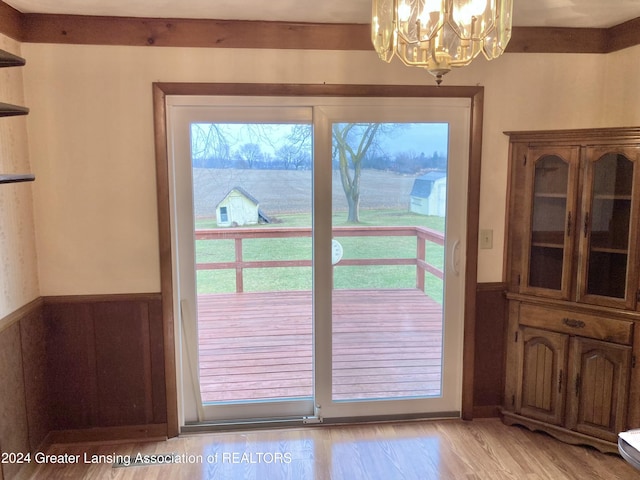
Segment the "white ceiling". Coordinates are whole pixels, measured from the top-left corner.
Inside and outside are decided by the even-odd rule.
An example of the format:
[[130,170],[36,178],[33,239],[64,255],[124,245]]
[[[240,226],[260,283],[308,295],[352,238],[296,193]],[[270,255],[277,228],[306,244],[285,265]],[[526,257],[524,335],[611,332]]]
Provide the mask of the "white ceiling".
[[[371,0],[53,0],[2,0],[22,13],[34,13],[169,18],[192,18],[331,23],[370,23]],[[596,27],[609,27],[640,16],[640,0],[514,0],[513,24],[517,26]]]

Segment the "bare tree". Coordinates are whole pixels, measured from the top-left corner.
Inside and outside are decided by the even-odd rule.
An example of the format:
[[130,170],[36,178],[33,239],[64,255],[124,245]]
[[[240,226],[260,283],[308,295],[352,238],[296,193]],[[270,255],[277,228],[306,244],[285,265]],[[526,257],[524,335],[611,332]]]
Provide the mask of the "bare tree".
[[196,167],[202,167],[209,166],[212,161],[219,163],[222,167],[224,162],[229,160],[230,154],[230,150],[229,141],[220,125],[210,123],[208,124],[193,124],[191,131],[191,144],[193,164]]
[[262,153],[260,145],[253,143],[246,143],[241,146],[236,153],[237,157],[249,168],[255,168],[257,165],[264,157]]
[[298,158],[300,153],[296,147],[292,145],[288,144],[282,146],[275,152],[279,162],[281,162],[283,167],[288,170],[297,168]]
[[287,139],[291,148],[296,152],[292,154],[293,162],[294,169],[303,169],[311,167],[312,150],[313,146],[312,130],[311,125],[305,124],[296,124],[293,127]]
[[376,135],[381,127],[380,123],[354,123],[342,124],[334,123],[333,127],[334,153],[337,156],[341,182],[346,198],[348,206],[348,213],[347,222],[352,223],[359,223],[360,185],[363,159],[374,144]]

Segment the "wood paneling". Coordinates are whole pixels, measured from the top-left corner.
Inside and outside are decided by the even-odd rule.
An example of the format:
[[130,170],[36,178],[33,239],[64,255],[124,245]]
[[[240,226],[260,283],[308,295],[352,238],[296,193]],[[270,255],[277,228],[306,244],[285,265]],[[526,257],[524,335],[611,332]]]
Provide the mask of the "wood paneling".
[[[46,374],[46,365],[44,325],[42,313],[42,299],[37,299],[0,320],[0,394],[0,446],[4,452],[25,452],[33,451],[41,445],[50,428]],[[0,468],[0,478],[14,478],[21,465],[3,464]]]
[[[150,356],[151,379],[152,411],[152,420],[147,423],[159,424],[167,422],[167,399],[165,385],[165,367],[166,363],[165,359],[164,350],[165,342],[163,332],[163,327],[162,306],[161,302],[156,300],[148,303],[149,313],[149,334]],[[174,413],[177,416],[177,407]]]
[[[0,1],[0,31],[17,40],[32,43],[191,47],[230,48],[249,48],[345,50],[364,51],[372,50],[369,24],[329,24],[201,19],[177,19],[118,17],[22,13]],[[517,53],[608,53],[640,43],[639,18],[610,28],[515,27],[506,52]]]
[[162,423],[166,420],[164,392],[164,365],[161,312],[159,296],[141,295],[139,300],[135,295],[122,296],[86,297],[50,297],[45,299],[45,315],[47,326],[47,356],[49,363],[52,420],[56,430]]
[[8,36],[17,40],[22,41],[23,39],[22,14],[17,10],[0,0],[0,31]]
[[144,303],[140,304],[131,302],[123,303],[106,303],[98,308],[94,307],[93,317],[96,341],[95,346],[95,355],[97,378],[97,391],[99,424],[105,426],[146,424],[153,421],[149,316],[148,306]]
[[95,336],[91,319],[91,309],[89,304],[62,304],[45,306],[45,313],[47,328],[47,341],[48,375],[53,429],[76,428],[87,428],[95,422],[97,397],[94,349],[93,345]]
[[514,27],[511,39],[505,51],[509,53],[608,53],[607,42],[609,35],[609,29],[593,28],[569,28],[547,27]]
[[[52,441],[79,441],[118,440],[136,438],[165,438],[167,431],[161,299],[159,294],[132,294],[128,295],[100,295],[39,298],[0,320],[0,444],[3,452],[34,452],[46,447]],[[21,471],[19,464],[0,464],[0,479],[29,475],[29,470]]]
[[[0,333],[0,383],[2,390],[0,397],[0,444],[4,452],[29,452],[28,424],[25,400],[25,393],[19,323],[14,323]],[[20,464],[6,463],[0,465],[5,478],[14,478],[20,467]]]
[[636,18],[608,29],[607,52],[612,52],[640,44],[640,18]]
[[25,400],[28,422],[29,443],[31,451],[35,451],[42,443],[52,427],[49,405],[49,397],[47,376],[46,335],[46,330],[42,308],[38,308],[23,317],[20,322],[20,331],[23,366],[23,372],[25,388]]
[[48,43],[183,47],[313,49],[348,50],[372,50],[369,26],[360,24],[324,24],[256,21],[238,21],[199,19],[169,19],[83,16],[39,14],[23,14],[24,40],[31,43]]
[[474,362],[473,405],[474,417],[497,416],[499,407],[503,404],[505,336],[507,318],[506,314],[507,304],[504,294],[507,285],[501,283],[478,284],[476,306],[476,326],[474,356]]

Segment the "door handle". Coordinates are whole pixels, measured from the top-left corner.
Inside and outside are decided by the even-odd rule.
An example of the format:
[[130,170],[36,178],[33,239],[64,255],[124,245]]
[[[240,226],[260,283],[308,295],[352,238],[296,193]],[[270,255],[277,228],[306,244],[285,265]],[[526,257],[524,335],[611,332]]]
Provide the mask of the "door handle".
[[454,243],[452,248],[451,257],[451,267],[455,275],[457,276],[460,274],[459,265],[459,258],[458,256],[460,241],[458,238]]

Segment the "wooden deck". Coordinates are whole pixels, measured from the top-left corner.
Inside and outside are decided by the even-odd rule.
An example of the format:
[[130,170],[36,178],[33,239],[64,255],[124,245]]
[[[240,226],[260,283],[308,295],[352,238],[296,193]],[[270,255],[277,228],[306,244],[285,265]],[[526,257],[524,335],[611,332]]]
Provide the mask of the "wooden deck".
[[[198,296],[200,367],[202,402],[219,402],[312,397],[312,300],[310,291],[284,292],[212,294]],[[333,399],[338,400],[437,395],[440,391],[442,340],[442,307],[419,290],[335,290],[333,298]]]

